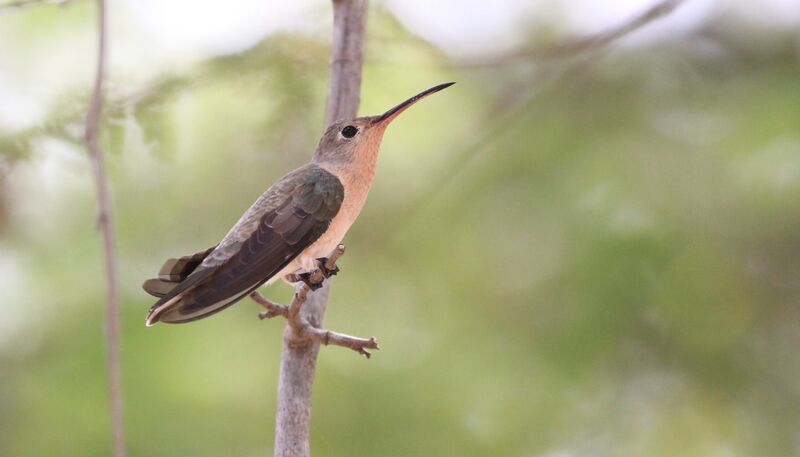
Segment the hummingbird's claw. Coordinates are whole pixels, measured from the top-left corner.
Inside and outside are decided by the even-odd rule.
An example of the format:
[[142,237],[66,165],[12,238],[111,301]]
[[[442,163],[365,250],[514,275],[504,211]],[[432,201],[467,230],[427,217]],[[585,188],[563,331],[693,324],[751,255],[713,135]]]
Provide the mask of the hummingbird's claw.
[[317,270],[304,273],[295,273],[287,276],[286,278],[291,282],[296,282],[301,281],[309,287],[313,291],[315,291],[321,287],[325,280],[337,274],[340,270],[338,266],[334,263],[333,268],[328,268],[328,258],[323,257],[316,259],[317,263]]
[[322,273],[325,278],[328,278],[337,274],[340,270],[338,265],[334,264],[332,269],[330,269],[326,266],[328,262],[328,258],[323,257],[317,259],[318,263],[318,267]]
[[311,278],[313,272],[309,273],[302,273],[297,275],[300,281],[306,284],[311,290],[311,291],[315,291],[321,287],[324,281],[316,282],[312,281]]

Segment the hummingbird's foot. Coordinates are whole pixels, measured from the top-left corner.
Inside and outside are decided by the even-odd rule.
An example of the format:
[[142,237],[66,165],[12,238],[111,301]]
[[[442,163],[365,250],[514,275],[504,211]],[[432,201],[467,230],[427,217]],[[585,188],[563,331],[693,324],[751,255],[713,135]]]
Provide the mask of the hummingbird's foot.
[[287,336],[287,342],[299,344],[311,340],[323,345],[334,345],[349,348],[368,358],[372,355],[369,350],[379,350],[378,341],[374,338],[361,338],[317,327],[313,317],[306,316],[301,313],[301,307],[306,301],[310,292],[321,287],[324,280],[336,274],[339,270],[336,266],[336,261],[344,252],[345,246],[340,243],[328,258],[317,259],[318,268],[311,272],[287,275],[284,279],[291,283],[302,282],[306,285],[297,289],[292,301],[289,305],[283,305],[271,302],[256,291],[251,294],[251,298],[268,310],[259,314],[261,320],[281,315],[286,318],[292,331],[291,337]]
[[[316,278],[311,277],[317,272],[315,270],[314,272],[297,274],[297,277],[307,286],[308,286],[311,291],[315,291],[322,287],[323,281],[315,281]],[[323,278],[324,281],[324,275]]]
[[325,280],[337,274],[340,270],[334,259],[333,263],[329,258],[324,257],[316,259],[317,265],[317,269],[311,272],[296,274],[292,274],[291,280],[301,281],[309,287],[313,291],[315,291],[321,287]]
[[328,268],[329,259],[324,257],[317,259],[319,269],[323,275],[326,279],[337,274],[340,270],[338,266],[334,262],[332,268]]

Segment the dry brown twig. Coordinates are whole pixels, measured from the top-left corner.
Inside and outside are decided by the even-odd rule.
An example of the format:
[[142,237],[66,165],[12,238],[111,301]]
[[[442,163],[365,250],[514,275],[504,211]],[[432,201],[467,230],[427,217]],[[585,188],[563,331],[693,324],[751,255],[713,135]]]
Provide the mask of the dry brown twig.
[[[310,457],[310,432],[312,393],[317,360],[320,344],[333,341],[329,339],[299,338],[292,326],[288,324],[284,334],[279,377],[275,432],[274,456],[279,457]],[[367,9],[367,0],[333,0],[333,34],[330,59],[331,71],[325,123],[326,127],[336,120],[355,117],[358,111],[363,62]],[[330,280],[323,282],[322,287],[309,293],[297,313],[319,328],[322,324],[330,291]],[[302,291],[302,286],[296,290],[299,295]]]
[[[309,319],[300,313],[301,308],[306,301],[311,288],[308,284],[304,284],[295,294],[292,301],[288,306],[272,302],[256,291],[249,296],[267,310],[258,314],[260,319],[269,319],[280,316],[286,318],[295,335],[296,339],[300,341],[309,340],[325,345],[334,345],[349,348],[370,359],[371,354],[367,349],[379,349],[378,342],[374,337],[366,339],[324,329],[318,328]],[[335,270],[337,260],[345,251],[345,246],[340,243],[327,259],[324,266],[330,271]],[[309,278],[309,282],[313,284],[320,284],[326,279],[321,269],[316,269]]]

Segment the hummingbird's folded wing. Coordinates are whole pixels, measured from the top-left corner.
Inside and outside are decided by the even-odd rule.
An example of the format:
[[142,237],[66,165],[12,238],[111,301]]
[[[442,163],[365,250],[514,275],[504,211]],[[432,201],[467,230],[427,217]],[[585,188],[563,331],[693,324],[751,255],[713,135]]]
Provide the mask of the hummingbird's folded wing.
[[246,296],[281,270],[324,233],[339,210],[344,197],[344,188],[336,176],[315,165],[307,165],[291,173],[270,188],[245,214],[215,250],[183,281],[165,295],[151,308],[147,321],[148,325],[158,322],[179,323],[200,319],[220,311]]

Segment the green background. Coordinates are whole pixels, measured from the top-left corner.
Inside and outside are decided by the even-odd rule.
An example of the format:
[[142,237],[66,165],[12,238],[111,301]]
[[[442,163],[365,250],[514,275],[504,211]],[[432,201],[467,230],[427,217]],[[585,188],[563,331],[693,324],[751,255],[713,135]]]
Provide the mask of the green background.
[[[756,43],[740,34],[736,24],[713,21],[695,35],[642,47],[621,46],[552,61],[522,60],[495,66],[469,66],[408,33],[387,11],[375,7],[370,17],[361,114],[377,114],[430,85],[451,80],[458,84],[407,110],[386,133],[374,187],[364,212],[345,240],[348,249],[335,282],[325,325],[342,332],[379,338],[382,348],[369,362],[344,348],[322,348],[315,387],[312,444],[316,456],[787,456],[800,454],[800,64],[797,33],[764,28]],[[327,85],[328,32],[316,36],[277,34],[237,55],[213,56],[183,72],[166,72],[144,85],[127,86],[125,73],[112,75],[104,137],[114,197],[120,260],[123,376],[128,447],[131,456],[257,456],[271,453],[282,322],[257,320],[258,306],[247,300],[210,319],[183,326],[143,326],[151,300],[139,287],[169,257],[191,253],[215,244],[256,197],[281,175],[308,160],[321,131]],[[79,140],[87,87],[65,87],[39,124],[23,129],[0,126],[0,269],[3,273],[0,334],[0,456],[104,456],[110,453],[102,323],[104,289],[99,238],[93,227],[97,207],[88,162]],[[88,4],[30,10],[0,17],[24,60],[48,59],[38,45],[73,30],[91,31],[94,10]],[[287,302],[292,290],[282,283],[263,290],[267,296]],[[544,46],[563,37],[531,37],[531,43]]]

